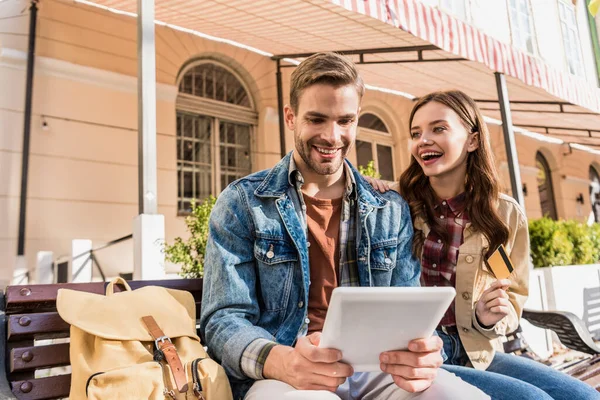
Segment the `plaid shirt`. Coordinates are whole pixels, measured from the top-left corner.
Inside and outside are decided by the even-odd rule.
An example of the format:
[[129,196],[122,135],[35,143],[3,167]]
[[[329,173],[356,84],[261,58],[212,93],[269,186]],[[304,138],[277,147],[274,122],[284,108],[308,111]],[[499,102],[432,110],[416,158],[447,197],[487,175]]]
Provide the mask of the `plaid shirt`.
[[[356,206],[357,195],[354,177],[348,165],[344,163],[346,187],[342,203],[342,218],[339,232],[340,254],[338,277],[338,286],[359,286],[358,267],[356,261],[356,226],[358,208]],[[265,339],[256,339],[248,345],[242,356],[241,368],[248,377],[256,380],[264,379],[263,372],[265,362],[271,350],[278,343]],[[302,216],[305,229],[305,237],[308,237],[306,210],[301,190],[304,180],[291,156],[288,179],[291,186],[295,188],[299,203],[302,209]]]
[[[451,199],[443,200],[434,207],[435,218],[439,218],[448,234],[449,242],[445,253],[443,239],[437,235],[432,230],[428,235],[423,246],[421,282],[423,286],[448,286],[455,287],[456,281],[456,268],[459,252],[459,248],[463,242],[463,233],[465,225],[469,221],[467,213],[464,209],[466,197],[465,192]],[[453,301],[440,322],[440,326],[447,326],[456,325],[455,312],[455,303]]]

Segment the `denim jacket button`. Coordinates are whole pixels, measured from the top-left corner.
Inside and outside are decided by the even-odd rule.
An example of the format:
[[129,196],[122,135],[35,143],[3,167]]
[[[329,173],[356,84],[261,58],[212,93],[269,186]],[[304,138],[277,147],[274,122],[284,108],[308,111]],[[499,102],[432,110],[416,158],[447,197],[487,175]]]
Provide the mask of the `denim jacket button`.
[[386,265],[390,265],[392,262],[390,258],[385,258],[384,262],[385,262]]
[[301,300],[298,304],[298,308],[302,308],[304,304],[303,300],[302,302]]
[[305,318],[304,322],[307,324],[311,323],[310,322],[310,319],[309,318]]
[[274,252],[272,251],[268,251],[266,254],[266,255],[268,259],[272,259],[274,256]]
[[307,245],[308,248],[309,246],[310,248],[311,244],[308,240]]

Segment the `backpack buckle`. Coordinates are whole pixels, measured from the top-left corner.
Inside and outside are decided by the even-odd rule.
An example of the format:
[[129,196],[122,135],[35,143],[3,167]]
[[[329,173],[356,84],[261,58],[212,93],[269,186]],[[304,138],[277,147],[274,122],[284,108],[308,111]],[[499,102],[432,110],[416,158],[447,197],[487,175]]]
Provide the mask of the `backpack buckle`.
[[161,349],[161,347],[158,343],[163,344],[167,341],[170,343],[172,343],[171,339],[167,336],[161,336],[156,339],[155,340],[155,345],[157,349]]

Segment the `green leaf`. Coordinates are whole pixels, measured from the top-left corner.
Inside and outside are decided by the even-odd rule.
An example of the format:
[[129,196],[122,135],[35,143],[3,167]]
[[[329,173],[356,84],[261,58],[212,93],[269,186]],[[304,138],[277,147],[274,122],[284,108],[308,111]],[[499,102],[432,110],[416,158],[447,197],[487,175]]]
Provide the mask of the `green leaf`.
[[369,161],[366,167],[364,167],[360,165],[358,166],[358,170],[361,175],[378,179],[382,176],[376,171],[376,170],[374,166],[374,161],[372,160],[370,161]]
[[186,278],[202,278],[204,270],[204,257],[208,238],[210,214],[216,202],[216,198],[211,195],[198,205],[194,200],[191,205],[192,209],[191,213],[185,219],[187,230],[190,234],[186,241],[179,237],[175,238],[173,244],[169,244],[165,243],[164,250],[166,261],[181,265],[180,275]]

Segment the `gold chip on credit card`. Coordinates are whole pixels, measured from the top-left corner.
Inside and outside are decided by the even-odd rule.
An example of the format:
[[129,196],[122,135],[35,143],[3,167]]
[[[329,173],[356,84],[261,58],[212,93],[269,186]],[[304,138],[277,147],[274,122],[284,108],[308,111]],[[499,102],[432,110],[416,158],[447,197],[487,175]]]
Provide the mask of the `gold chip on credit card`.
[[502,243],[498,248],[486,261],[489,267],[497,279],[504,279],[508,278],[514,269],[511,261],[507,254],[505,249]]

